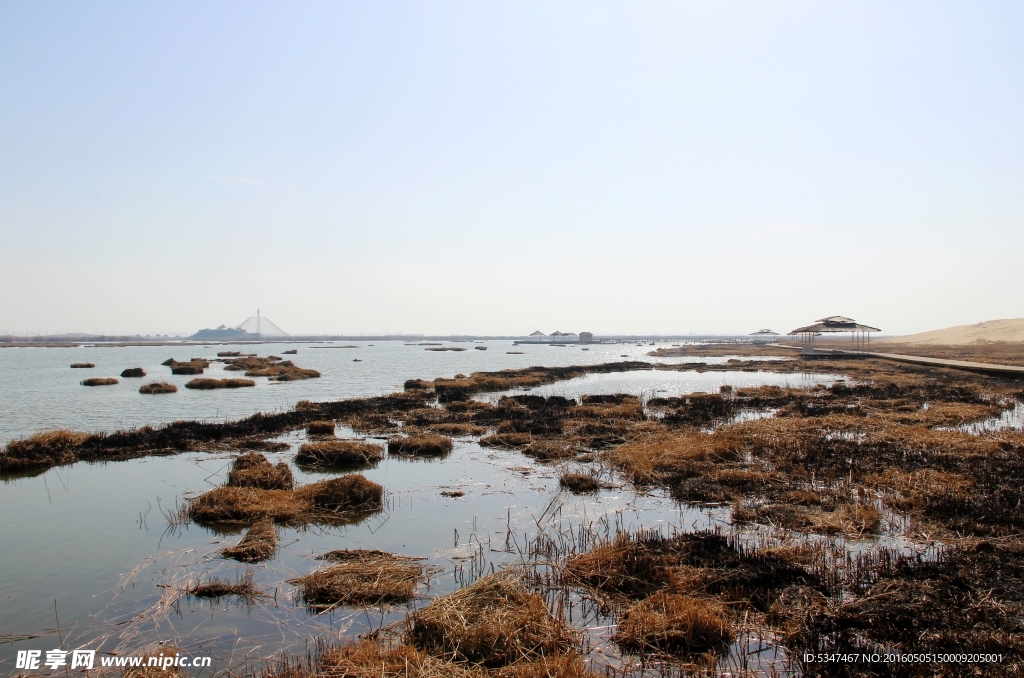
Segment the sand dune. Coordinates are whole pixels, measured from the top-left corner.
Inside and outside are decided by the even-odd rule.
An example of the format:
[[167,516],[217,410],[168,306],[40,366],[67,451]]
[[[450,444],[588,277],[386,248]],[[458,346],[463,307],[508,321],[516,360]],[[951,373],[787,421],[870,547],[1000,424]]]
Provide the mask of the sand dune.
[[993,320],[971,325],[964,325],[899,337],[888,338],[883,341],[887,344],[911,344],[944,345],[952,346],[959,345],[981,344],[999,342],[1024,342],[1024,318]]

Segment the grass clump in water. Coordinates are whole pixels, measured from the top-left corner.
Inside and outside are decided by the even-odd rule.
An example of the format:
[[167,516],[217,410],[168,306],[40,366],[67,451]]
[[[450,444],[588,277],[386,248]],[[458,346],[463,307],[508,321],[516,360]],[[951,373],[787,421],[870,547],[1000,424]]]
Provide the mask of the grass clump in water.
[[220,552],[224,557],[248,563],[260,562],[272,558],[278,546],[278,540],[273,521],[261,521],[250,527],[244,536],[236,545],[224,549]]
[[73,363],[69,366],[73,369],[82,369],[95,368],[95,363],[82,362],[80,363]]
[[203,494],[192,500],[186,510],[186,516],[199,523],[249,523],[264,520],[287,524],[324,523],[328,524],[349,522],[357,514],[380,511],[383,507],[383,487],[358,474],[353,474],[322,481],[291,490],[267,490],[249,487],[222,486]]
[[141,378],[146,376],[146,372],[143,368],[139,367],[140,368],[128,368],[122,371],[123,372],[119,375],[123,378]]
[[571,654],[579,642],[578,633],[553,617],[541,597],[524,589],[516,577],[505,572],[485,577],[469,587],[437,599],[430,605],[409,615],[406,642],[432,655],[454,661],[462,661],[488,668],[499,668],[522,662],[534,662],[545,657],[551,658]]
[[306,427],[306,431],[308,435],[314,435],[333,436],[335,432],[335,424],[333,421],[325,420],[319,420],[308,423]]
[[142,394],[163,394],[176,393],[178,389],[174,384],[163,382],[153,382],[155,383],[146,384],[139,388],[139,392]]
[[263,595],[253,581],[253,572],[250,568],[245,574],[238,576],[233,580],[226,580],[216,576],[210,577],[206,582],[197,582],[186,589],[187,594],[197,598],[218,599],[230,596],[236,596],[251,601]]
[[569,472],[561,474],[558,485],[574,493],[589,493],[596,492],[607,485],[594,475]]
[[731,644],[734,636],[727,610],[723,604],[716,600],[664,592],[659,592],[629,608],[622,616],[613,639],[623,650],[642,653],[651,652],[678,654],[693,654],[711,651],[722,652]]
[[293,474],[286,463],[271,464],[263,454],[252,452],[236,457],[229,473],[227,485],[233,487],[252,487],[267,490],[291,490],[294,486]]
[[119,383],[118,379],[114,378],[89,378],[81,382],[82,385],[87,386],[96,386],[115,385]]
[[443,436],[430,434],[414,434],[407,437],[388,439],[388,453],[410,456],[440,456],[450,453],[454,447],[451,439]]
[[424,568],[413,559],[389,553],[373,550],[338,550],[318,557],[335,564],[331,567],[288,581],[299,588],[300,600],[309,607],[320,609],[342,606],[391,604],[407,602],[415,596],[415,584],[423,578]]
[[317,468],[326,468],[338,466],[369,464],[377,462],[384,458],[383,448],[379,445],[362,441],[352,440],[330,440],[302,444],[295,458],[296,463],[302,466]]
[[222,379],[201,378],[190,380],[184,387],[195,390],[210,390],[226,388],[232,389],[237,388],[254,387],[256,384],[255,380],[235,378]]

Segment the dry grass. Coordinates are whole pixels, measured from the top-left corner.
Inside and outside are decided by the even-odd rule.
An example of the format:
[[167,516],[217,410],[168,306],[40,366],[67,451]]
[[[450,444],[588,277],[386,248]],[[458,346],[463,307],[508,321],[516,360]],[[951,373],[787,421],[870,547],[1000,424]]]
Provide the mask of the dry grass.
[[238,388],[253,387],[257,384],[254,380],[248,379],[233,378],[221,379],[202,378],[191,380],[185,384],[185,388],[196,390],[210,390],[226,388],[231,389]]
[[468,423],[437,423],[429,426],[430,431],[446,436],[461,437],[479,436],[485,433],[487,429],[485,427]]
[[450,438],[438,435],[426,434],[415,434],[400,438],[392,438],[388,440],[388,453],[409,456],[441,456],[450,453],[453,448],[453,443]]
[[559,461],[573,458],[579,455],[581,451],[573,445],[557,441],[539,440],[536,440],[522,450],[523,454],[539,461],[546,462]]
[[659,589],[671,580],[669,568],[671,564],[657,549],[652,549],[643,536],[636,537],[620,534],[610,543],[598,545],[588,552],[570,557],[563,573],[572,581],[606,593],[620,594],[629,597],[638,597]]
[[[189,675],[183,669],[170,665],[169,659],[182,654],[182,650],[172,645],[163,645],[142,653],[142,659],[141,666],[126,668],[121,674],[121,678],[164,678]],[[149,666],[150,658],[159,660],[157,665]],[[165,669],[161,666],[166,660],[168,665]]]
[[208,599],[218,599],[230,596],[235,596],[251,601],[263,595],[259,588],[254,584],[254,572],[250,569],[243,574],[239,575],[233,580],[228,580],[215,576],[211,577],[204,582],[196,582],[187,588],[185,592],[194,597]]
[[596,492],[607,485],[594,475],[566,472],[559,477],[559,485],[564,488],[574,493],[589,493]]
[[269,520],[277,523],[292,524],[348,522],[356,514],[382,510],[383,488],[358,473],[306,485],[295,490],[267,490],[226,486],[214,489],[193,499],[187,507],[188,518],[200,523],[251,523],[263,520]]
[[95,368],[95,363],[90,363],[83,362],[81,363],[73,363],[69,366],[74,369],[82,369]]
[[228,476],[227,485],[234,487],[249,487],[267,490],[291,490],[294,486],[293,475],[287,463],[281,462],[276,465],[270,463],[263,454],[252,452],[236,457]]
[[357,432],[371,434],[386,434],[396,431],[399,427],[387,414],[367,413],[356,413],[347,415],[342,418],[342,422]]
[[283,361],[275,356],[265,357],[248,356],[238,358],[225,359],[226,366],[224,370],[233,371],[244,371],[247,377],[268,377],[270,381],[294,381],[320,377],[321,375],[318,371],[297,367],[290,361]]
[[172,374],[179,375],[191,375],[202,374],[209,365],[209,361],[204,359],[194,358],[187,362],[179,362],[173,359],[164,362],[163,365],[170,367]]
[[545,657],[554,657],[571,653],[579,643],[579,634],[551,615],[541,596],[526,591],[514,577],[504,572],[483,578],[471,586],[449,595],[438,598],[428,606],[411,614],[408,620],[407,642],[431,655],[451,661],[463,661],[489,668],[498,668],[521,662],[533,662]]
[[144,394],[163,394],[176,393],[178,389],[175,385],[165,382],[156,382],[152,383],[146,384],[139,388],[139,393]]
[[333,421],[325,420],[319,420],[308,423],[306,427],[306,433],[309,435],[314,435],[333,436],[335,432],[335,424]]
[[499,433],[484,437],[478,443],[483,447],[487,447],[505,449],[519,449],[527,446],[531,443],[533,439],[531,435],[527,433]]
[[414,597],[416,584],[424,578],[424,568],[415,560],[394,554],[371,550],[342,550],[329,552],[319,558],[335,564],[331,567],[288,581],[299,588],[300,599],[308,607],[318,609],[351,606],[390,604],[407,602]]
[[613,639],[624,650],[643,653],[650,652],[691,654],[712,651],[723,652],[731,643],[734,637],[727,610],[718,600],[701,598],[664,592],[659,592],[629,608],[622,616]]
[[81,382],[82,385],[87,386],[96,386],[115,385],[119,383],[118,379],[114,378],[89,378]]
[[38,467],[45,467],[77,460],[76,449],[90,438],[90,434],[63,429],[58,429],[39,433],[24,439],[10,441],[6,447],[5,454],[0,455],[0,470],[7,472],[18,471]]
[[306,443],[301,445],[295,459],[296,463],[303,466],[315,468],[326,468],[350,465],[359,465],[375,463],[383,459],[384,455],[382,446],[364,441],[354,440],[329,440],[320,442]]
[[142,368],[127,368],[119,375],[123,378],[141,378],[146,376],[146,371]]
[[236,545],[222,549],[221,556],[247,563],[261,562],[273,557],[277,549],[278,543],[277,533],[272,521],[261,521],[250,527],[244,536]]
[[588,672],[582,659],[577,653],[541,657],[534,661],[520,662],[497,669],[490,670],[463,662],[449,662],[405,644],[390,645],[372,640],[356,640],[327,648],[309,664],[292,664],[271,673],[262,674],[259,678],[311,678],[327,676],[339,678],[597,678],[598,674]]

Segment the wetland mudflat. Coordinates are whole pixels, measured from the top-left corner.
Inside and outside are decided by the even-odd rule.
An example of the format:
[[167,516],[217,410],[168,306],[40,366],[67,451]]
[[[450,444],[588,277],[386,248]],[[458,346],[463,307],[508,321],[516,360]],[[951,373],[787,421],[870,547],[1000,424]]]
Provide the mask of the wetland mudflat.
[[[306,641],[317,639],[311,670],[328,671],[382,659],[386,676],[398,658],[437,673],[522,675],[557,665],[558,676],[609,669],[634,675],[707,670],[802,673],[801,654],[812,649],[934,651],[954,641],[1020,660],[1020,582],[1015,533],[1023,523],[1019,384],[991,378],[862,361],[761,364],[743,358],[694,365],[659,363],[640,370],[630,363],[457,374],[437,379],[411,378],[393,395],[347,400],[302,401],[295,408],[234,423],[197,423],[103,436],[69,432],[53,437],[60,454],[0,488],[0,507],[11,520],[0,557],[5,572],[2,633],[22,639],[0,649],[4,667],[18,649],[50,649],[53,609],[38,602],[56,597],[65,641],[110,652],[142,651],[161,640],[189,652],[210,651],[229,670],[256,669],[281,652],[303,655]],[[354,469],[296,463],[296,452],[335,441],[375,451]],[[487,608],[496,599],[526,615],[503,631],[473,626],[471,610]],[[494,640],[513,649],[497,654],[477,648],[452,665],[451,643],[462,636]],[[381,488],[377,505],[346,504],[340,481]],[[242,513],[207,498],[230,492],[268,493]],[[6,453],[48,455],[47,441],[9,445]],[[439,456],[410,453],[434,438],[450,442]],[[358,602],[338,593],[361,586],[373,594]],[[294,497],[302,511],[274,513]],[[918,630],[911,638],[903,620],[913,618]],[[960,598],[946,594],[955,579]],[[453,625],[457,611],[469,626]],[[222,512],[202,514],[207,503]]]

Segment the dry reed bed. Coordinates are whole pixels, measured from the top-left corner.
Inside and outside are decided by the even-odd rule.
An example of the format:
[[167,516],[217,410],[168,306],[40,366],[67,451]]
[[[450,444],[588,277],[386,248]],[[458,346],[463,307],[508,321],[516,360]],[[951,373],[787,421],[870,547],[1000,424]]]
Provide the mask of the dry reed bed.
[[383,459],[384,453],[382,446],[376,444],[358,440],[324,440],[320,441],[302,444],[295,458],[297,464],[311,468],[324,468],[341,467],[349,465],[362,465],[376,463]]
[[260,521],[271,521],[276,523],[296,525],[307,524],[344,524],[360,518],[367,513],[381,511],[383,506],[383,488],[358,473],[305,485],[293,490],[266,490],[257,488],[225,486],[217,488],[192,499],[185,509],[185,517],[202,524],[233,523],[249,524]]
[[244,371],[247,377],[268,377],[270,381],[294,381],[320,377],[322,375],[317,371],[298,367],[290,361],[286,361],[276,356],[265,357],[251,356],[235,358],[228,358],[223,361],[226,363],[225,370],[230,371]]
[[215,576],[210,577],[205,581],[198,581],[185,588],[186,593],[196,598],[211,599],[219,599],[231,596],[241,598],[248,601],[252,601],[264,595],[254,582],[254,572],[250,568],[243,574],[239,574],[233,579],[225,579]]
[[252,387],[256,387],[256,381],[249,379],[230,378],[224,379],[200,378],[191,380],[185,384],[186,389],[201,390],[230,389]]
[[334,421],[324,420],[317,420],[309,423],[306,427],[306,433],[311,436],[333,436],[336,428]]
[[87,362],[82,362],[78,363],[73,363],[69,366],[73,369],[86,369],[95,368],[95,364]]
[[271,464],[263,454],[252,452],[235,457],[226,484],[232,487],[248,487],[269,490],[292,490],[294,486],[294,478],[289,466],[285,463]]
[[146,371],[142,368],[127,368],[119,375],[123,378],[141,378],[146,376]]
[[344,606],[356,606],[406,603],[415,596],[416,585],[424,580],[427,575],[424,566],[415,559],[376,550],[340,550],[330,552],[317,558],[334,564],[329,567],[289,581],[298,587],[301,602],[311,608],[321,610]]
[[382,642],[375,640],[355,640],[328,646],[321,651],[302,659],[286,662],[260,674],[260,678],[312,678],[322,676],[353,678],[596,678],[598,674],[589,672],[578,655],[571,654],[540,658],[533,662],[523,662],[493,670],[470,664],[453,662],[433,656],[407,644]]
[[449,454],[453,448],[453,443],[451,439],[443,436],[431,434],[413,434],[408,436],[399,438],[392,438],[388,440],[388,448],[389,454],[420,457],[427,456],[441,456]]
[[118,379],[114,378],[90,378],[82,381],[81,384],[85,386],[96,386],[115,385],[119,383]]
[[221,555],[226,558],[237,560],[241,562],[252,563],[261,562],[272,558],[278,548],[278,540],[276,530],[272,521],[261,521],[250,527],[240,541],[233,546],[221,550]]
[[139,390],[139,394],[165,394],[176,393],[178,389],[175,385],[165,382],[156,382],[142,385]]
[[522,663],[531,663],[546,657],[557,657],[571,654],[579,648],[580,634],[552,615],[541,596],[527,591],[515,574],[504,572],[485,577],[469,587],[436,599],[428,606],[412,613],[406,623],[405,642],[431,655],[453,662],[463,662],[491,669]]

